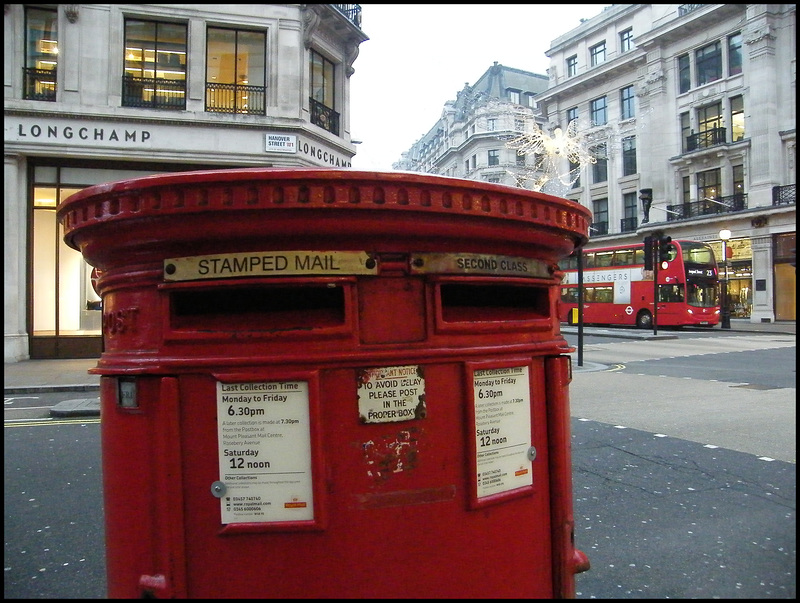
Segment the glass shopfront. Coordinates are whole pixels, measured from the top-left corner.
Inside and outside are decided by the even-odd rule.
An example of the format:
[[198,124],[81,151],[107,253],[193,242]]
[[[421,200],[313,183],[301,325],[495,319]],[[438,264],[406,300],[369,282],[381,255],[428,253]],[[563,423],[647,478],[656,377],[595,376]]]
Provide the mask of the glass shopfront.
[[751,242],[749,238],[732,239],[727,242],[728,253],[727,272],[722,254],[722,245],[721,241],[709,243],[713,248],[720,271],[720,283],[727,279],[728,287],[728,299],[730,316],[734,318],[750,318],[752,311],[753,298],[752,263],[752,253]]
[[99,356],[102,351],[102,314],[100,300],[91,283],[92,267],[85,262],[81,253],[68,247],[63,240],[63,229],[56,219],[56,206],[69,196],[90,185],[152,174],[154,171],[96,169],[64,166],[40,165],[30,169],[31,195],[30,280],[31,284],[29,310],[29,353],[31,358],[89,358]]

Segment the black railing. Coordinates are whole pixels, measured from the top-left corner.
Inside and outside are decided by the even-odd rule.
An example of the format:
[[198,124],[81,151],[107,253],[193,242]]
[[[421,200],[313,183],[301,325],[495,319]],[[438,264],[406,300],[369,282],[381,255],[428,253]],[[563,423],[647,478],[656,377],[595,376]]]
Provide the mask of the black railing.
[[206,112],[213,112],[233,114],[247,114],[266,115],[265,98],[265,87],[231,84],[210,83],[206,82],[205,108]]
[[679,5],[678,10],[679,16],[683,16],[692,12],[695,10],[704,6],[703,4],[682,4],[684,5]]
[[703,148],[707,148],[726,143],[726,128],[711,128],[711,129],[686,137],[686,152],[694,151]]
[[24,100],[56,101],[57,79],[57,69],[50,70],[30,68],[23,68],[24,82]]
[[740,193],[724,197],[709,198],[695,202],[667,206],[667,221],[673,221],[682,220],[696,217],[726,213],[737,212],[747,209],[747,193]]
[[608,221],[602,222],[593,222],[590,227],[590,236],[604,235],[608,234]]
[[186,106],[186,80],[177,80],[158,78],[148,78],[129,76],[122,76],[122,106],[128,107],[184,110]]
[[361,25],[361,4],[334,4],[333,6],[340,12],[346,16],[354,25],[360,29]]
[[311,123],[320,127],[338,136],[339,134],[339,121],[340,115],[336,111],[309,97],[311,116]]
[[622,233],[629,232],[633,232],[637,230],[638,224],[638,217],[630,217],[628,218],[621,219],[620,224],[620,229]]
[[792,185],[776,186],[772,188],[772,205],[792,205],[796,204],[796,184],[790,184]]

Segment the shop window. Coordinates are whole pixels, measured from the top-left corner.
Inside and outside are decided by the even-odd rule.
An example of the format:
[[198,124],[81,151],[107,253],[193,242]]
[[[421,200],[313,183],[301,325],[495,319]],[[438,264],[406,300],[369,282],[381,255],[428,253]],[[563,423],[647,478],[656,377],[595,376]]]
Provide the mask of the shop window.
[[266,34],[263,32],[209,27],[207,34],[207,58],[205,110],[209,112],[266,115]]
[[23,96],[24,100],[56,101],[58,56],[58,10],[26,7],[25,12],[25,58]]
[[127,19],[125,23],[125,39],[124,72],[122,80],[122,106],[133,107],[182,110],[186,109],[187,27],[182,24]]
[[335,76],[336,72],[334,63],[312,49],[310,53],[310,96],[311,122],[316,125],[338,136],[340,131],[340,115],[335,110]]

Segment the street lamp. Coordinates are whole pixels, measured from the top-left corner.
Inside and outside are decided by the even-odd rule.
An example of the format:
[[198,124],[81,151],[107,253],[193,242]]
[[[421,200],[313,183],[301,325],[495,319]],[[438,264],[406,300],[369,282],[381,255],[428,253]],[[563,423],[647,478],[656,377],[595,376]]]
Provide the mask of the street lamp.
[[731,231],[728,229],[723,229],[719,231],[719,236],[722,242],[722,252],[724,272],[724,277],[722,280],[722,293],[721,316],[721,329],[731,329],[730,314],[728,282],[728,273],[727,242],[731,236]]

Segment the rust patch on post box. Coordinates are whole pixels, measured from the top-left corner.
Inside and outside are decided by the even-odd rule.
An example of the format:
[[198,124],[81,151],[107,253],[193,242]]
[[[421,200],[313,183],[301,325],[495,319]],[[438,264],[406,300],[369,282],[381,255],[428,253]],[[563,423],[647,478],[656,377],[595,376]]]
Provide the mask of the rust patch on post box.
[[354,495],[361,509],[372,509],[434,503],[451,501],[455,499],[456,485],[447,485],[442,487],[391,492],[358,494]]
[[419,461],[419,431],[416,427],[407,430],[403,430],[393,435],[386,435],[377,440],[369,440],[361,444],[367,469],[367,476],[379,483],[385,482],[394,474],[415,469]]

